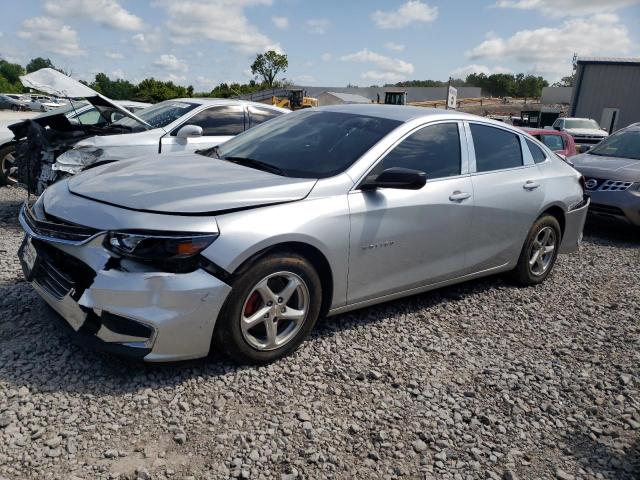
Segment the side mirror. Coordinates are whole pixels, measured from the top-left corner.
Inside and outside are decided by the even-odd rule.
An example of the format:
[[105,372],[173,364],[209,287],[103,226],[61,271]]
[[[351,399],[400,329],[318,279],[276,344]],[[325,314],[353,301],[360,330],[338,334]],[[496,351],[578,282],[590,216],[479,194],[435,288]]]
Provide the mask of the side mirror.
[[201,137],[203,133],[202,127],[195,125],[185,125],[179,129],[176,135],[177,138],[183,139],[187,139],[197,137]]
[[554,126],[553,128],[558,131],[560,131],[561,130],[559,126]]
[[363,190],[373,190],[379,188],[389,188],[415,190],[421,189],[426,183],[426,173],[421,171],[398,167],[392,167],[385,170],[375,177],[366,179],[359,187]]

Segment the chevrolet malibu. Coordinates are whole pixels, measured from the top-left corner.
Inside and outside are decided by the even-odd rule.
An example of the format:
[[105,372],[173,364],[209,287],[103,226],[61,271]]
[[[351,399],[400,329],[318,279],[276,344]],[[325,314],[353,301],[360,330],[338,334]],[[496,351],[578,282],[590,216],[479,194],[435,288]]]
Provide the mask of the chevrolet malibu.
[[415,107],[380,105],[344,105],[305,110],[282,116],[239,135],[224,145],[200,152],[153,155],[97,167],[48,188],[33,205],[24,205],[19,217],[26,234],[19,254],[26,278],[74,331],[77,339],[105,350],[153,362],[181,360],[205,356],[213,349],[223,351],[240,363],[266,363],[293,352],[311,331],[318,318],[500,272],[510,272],[517,283],[530,287],[548,278],[558,254],[577,250],[589,202],[584,196],[581,175],[526,133],[505,124],[465,114]]

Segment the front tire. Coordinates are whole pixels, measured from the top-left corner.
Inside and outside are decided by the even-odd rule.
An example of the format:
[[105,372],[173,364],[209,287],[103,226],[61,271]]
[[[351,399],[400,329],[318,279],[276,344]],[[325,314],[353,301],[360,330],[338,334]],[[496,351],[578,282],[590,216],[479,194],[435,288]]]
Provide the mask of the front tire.
[[518,284],[522,286],[530,286],[542,283],[550,274],[556,261],[561,240],[561,228],[556,218],[550,215],[546,214],[537,219],[531,228],[524,244],[516,267],[512,273],[513,280]]
[[233,283],[233,287],[218,320],[214,334],[214,347],[223,351],[236,362],[246,364],[266,364],[290,354],[295,351],[312,330],[319,316],[322,298],[322,286],[317,272],[306,259],[298,255],[288,253],[264,257],[240,273]]

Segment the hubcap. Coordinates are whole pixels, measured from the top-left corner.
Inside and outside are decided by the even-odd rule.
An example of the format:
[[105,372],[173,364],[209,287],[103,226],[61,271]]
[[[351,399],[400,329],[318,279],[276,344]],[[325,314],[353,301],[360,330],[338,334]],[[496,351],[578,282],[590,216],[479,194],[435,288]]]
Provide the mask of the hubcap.
[[243,305],[240,322],[243,337],[253,348],[263,351],[274,350],[288,343],[301,329],[306,319],[309,308],[309,291],[304,281],[297,275],[291,272],[277,272],[264,278],[257,283],[247,297]]
[[10,181],[15,182],[16,180],[15,176],[17,172],[17,168],[15,165],[15,158],[13,154],[14,153],[10,153],[6,155],[1,159],[1,167],[4,178]]
[[556,232],[550,227],[544,227],[537,234],[531,246],[529,254],[529,263],[530,269],[533,274],[538,276],[542,275],[548,270],[553,258],[556,245]]

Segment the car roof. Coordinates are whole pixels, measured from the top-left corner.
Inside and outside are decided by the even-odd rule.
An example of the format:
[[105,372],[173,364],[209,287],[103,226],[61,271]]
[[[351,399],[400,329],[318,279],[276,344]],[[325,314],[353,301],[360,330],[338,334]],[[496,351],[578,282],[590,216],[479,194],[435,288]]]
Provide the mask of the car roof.
[[206,98],[196,97],[192,98],[178,98],[167,100],[165,101],[171,101],[191,103],[195,103],[201,105],[251,105],[271,108],[280,111],[287,111],[289,110],[268,104],[237,99],[221,98]]
[[323,106],[316,109],[321,110],[357,114],[390,119],[402,122],[406,122],[418,119],[422,119],[426,120],[432,118],[458,120],[462,119],[473,120],[478,120],[504,127],[512,127],[502,122],[458,111],[414,106],[377,104],[343,104],[341,105]]

